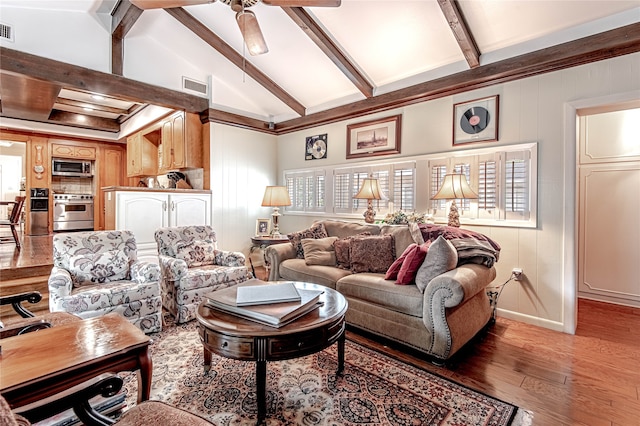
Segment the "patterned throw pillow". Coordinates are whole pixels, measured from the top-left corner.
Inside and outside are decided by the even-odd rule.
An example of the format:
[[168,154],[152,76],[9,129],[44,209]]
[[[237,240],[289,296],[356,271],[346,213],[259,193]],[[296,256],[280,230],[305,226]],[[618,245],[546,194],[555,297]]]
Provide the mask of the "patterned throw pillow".
[[458,256],[455,247],[447,240],[443,236],[439,236],[429,247],[425,260],[419,268],[415,280],[417,286],[423,293],[427,286],[432,279],[450,270],[456,268],[458,261]]
[[396,284],[401,285],[405,285],[414,284],[417,272],[424,261],[429,249],[431,242],[429,241],[423,244],[414,246],[413,250],[408,253],[398,273]]
[[304,250],[301,242],[303,238],[304,239],[317,239],[329,237],[322,221],[314,224],[309,228],[305,230],[289,234],[288,233],[288,237],[293,247],[296,251],[296,257],[300,259],[304,259]]
[[184,260],[187,263],[188,267],[194,267],[215,264],[215,254],[216,256],[215,244],[210,240],[192,240],[194,241],[178,244],[176,248],[176,258]]
[[304,257],[306,265],[315,265],[336,266],[336,258],[333,243],[339,238],[335,237],[326,237],[328,238],[314,239],[303,239],[301,241],[304,251]]
[[371,235],[371,232],[364,232],[334,241],[334,248],[335,250],[337,267],[347,270],[351,270],[350,251],[350,246],[352,239],[358,237]]
[[385,273],[395,260],[395,239],[391,234],[376,236],[358,237],[351,239],[350,251],[351,271],[354,273],[366,272]]
[[104,252],[83,254],[69,257],[69,263],[70,271],[73,276],[73,283],[74,287],[79,287],[84,284],[101,283],[128,279],[129,271],[129,257],[123,251],[117,250],[112,250]]

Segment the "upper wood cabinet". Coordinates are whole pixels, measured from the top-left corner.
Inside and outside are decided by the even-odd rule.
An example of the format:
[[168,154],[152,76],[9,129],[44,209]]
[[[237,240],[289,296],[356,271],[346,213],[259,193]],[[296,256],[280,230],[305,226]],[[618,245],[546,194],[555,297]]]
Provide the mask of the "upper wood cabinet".
[[95,160],[96,156],[97,146],[83,146],[62,144],[56,143],[51,143],[51,156],[59,158],[67,158],[82,159]]
[[190,168],[198,168],[202,167],[202,126],[198,115],[190,113],[178,112],[169,117],[161,123],[161,140],[159,146],[159,156],[158,173],[165,173],[172,170]]
[[145,134],[141,131],[132,135],[127,138],[127,177],[157,175],[157,170],[158,150],[157,143],[150,133]]
[[124,147],[119,145],[106,145],[100,147],[99,155],[97,165],[98,185],[96,189],[96,195],[94,198],[94,226],[96,230],[105,230],[105,200],[104,191],[100,188],[107,187],[120,186],[124,184],[125,180],[124,166],[126,153]]

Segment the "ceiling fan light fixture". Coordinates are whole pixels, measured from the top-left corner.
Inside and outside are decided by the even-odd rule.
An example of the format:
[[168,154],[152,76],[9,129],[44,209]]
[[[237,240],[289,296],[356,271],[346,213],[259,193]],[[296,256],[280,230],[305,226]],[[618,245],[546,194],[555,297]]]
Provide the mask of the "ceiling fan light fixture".
[[231,9],[235,12],[240,12],[244,10],[244,7],[243,0],[231,0],[230,5]]
[[236,19],[249,53],[253,56],[263,54],[268,52],[268,48],[265,41],[254,13],[246,10],[242,10],[236,14]]

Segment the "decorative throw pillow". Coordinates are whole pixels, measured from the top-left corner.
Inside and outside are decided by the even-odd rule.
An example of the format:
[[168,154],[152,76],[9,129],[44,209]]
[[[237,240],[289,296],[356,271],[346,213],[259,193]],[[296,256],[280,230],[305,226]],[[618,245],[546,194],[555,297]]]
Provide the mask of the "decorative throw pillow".
[[302,239],[301,243],[303,247],[305,263],[308,265],[315,265],[336,266],[336,258],[333,243],[339,238],[335,237],[325,237],[327,238],[315,239]]
[[300,259],[304,258],[304,250],[301,243],[302,239],[317,239],[329,237],[322,221],[314,224],[309,228],[305,230],[289,234],[288,233],[288,237],[293,247],[296,251],[296,257]]
[[423,263],[428,252],[431,242],[429,241],[420,245],[414,244],[413,250],[412,250],[407,254],[406,258],[402,264],[399,272],[398,272],[396,284],[405,285],[414,284],[416,276],[418,270]]
[[366,272],[385,273],[393,263],[395,259],[395,241],[393,235],[385,235],[362,237],[356,237],[351,240],[350,253],[351,271],[354,273]]
[[404,261],[409,253],[409,252],[413,252],[414,248],[418,245],[414,243],[409,245],[404,251],[392,264],[387,271],[385,275],[385,280],[396,280],[399,272]]
[[176,246],[176,258],[184,260],[187,263],[188,267],[194,267],[215,264],[215,259],[216,251],[214,242],[210,240],[192,240],[194,241],[181,243]]
[[351,270],[350,253],[350,246],[352,239],[358,237],[363,236],[367,236],[371,235],[370,231],[357,234],[334,241],[334,246],[336,257],[337,266],[342,269]]
[[441,274],[453,269],[457,266],[458,258],[457,252],[454,246],[447,240],[440,235],[429,247],[424,261],[418,270],[415,280],[418,288],[423,292],[432,279]]
[[73,283],[74,287],[78,287],[84,284],[99,283],[103,283],[127,279],[129,274],[129,258],[125,252],[118,250],[112,250],[104,252],[77,255],[69,257],[69,267],[73,277]]

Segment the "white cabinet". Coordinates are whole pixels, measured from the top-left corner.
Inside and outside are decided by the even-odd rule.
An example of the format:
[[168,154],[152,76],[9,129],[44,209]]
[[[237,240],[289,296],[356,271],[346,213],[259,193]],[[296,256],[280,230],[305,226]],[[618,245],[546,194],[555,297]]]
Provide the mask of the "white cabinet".
[[153,235],[157,228],[171,226],[202,225],[211,225],[211,195],[200,193],[174,193],[137,191],[116,192],[116,206],[115,229],[122,230],[129,230],[134,233],[138,248],[138,258],[145,260],[151,260],[157,256],[157,246]]

